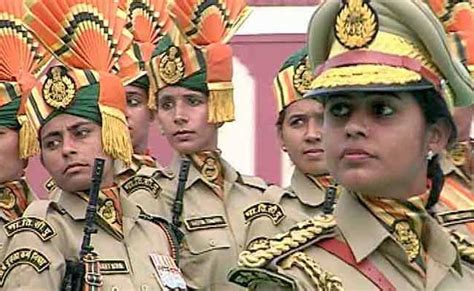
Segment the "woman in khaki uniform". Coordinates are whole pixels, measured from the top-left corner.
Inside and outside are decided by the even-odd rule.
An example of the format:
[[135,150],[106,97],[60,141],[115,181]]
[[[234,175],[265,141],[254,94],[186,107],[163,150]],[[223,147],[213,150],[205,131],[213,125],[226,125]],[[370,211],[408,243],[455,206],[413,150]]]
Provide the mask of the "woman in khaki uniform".
[[427,211],[436,203],[442,186],[442,175],[437,156],[456,136],[456,129],[447,105],[463,106],[471,104],[474,90],[468,74],[459,62],[451,58],[442,26],[426,5],[418,1],[360,0],[339,1],[329,0],[319,6],[309,24],[308,43],[310,59],[315,70],[315,78],[307,95],[320,100],[324,103],[324,145],[329,171],[345,189],[339,199],[333,215],[321,215],[297,224],[288,232],[262,242],[240,255],[239,268],[231,272],[230,279],[236,283],[258,289],[282,287],[297,290],[472,290],[474,275],[471,269],[464,264],[473,264],[467,256],[463,262],[449,235]]
[[[244,215],[244,211],[257,201],[267,186],[262,179],[241,174],[222,158],[217,146],[218,128],[225,123],[234,119],[234,112],[232,91],[232,50],[226,43],[249,13],[244,1],[233,1],[231,6],[227,6],[212,2],[202,5],[197,1],[189,1],[177,1],[170,6],[170,11],[176,25],[184,34],[180,35],[171,34],[159,42],[150,63],[149,74],[153,92],[150,98],[157,109],[157,118],[163,133],[177,154],[174,160],[166,171],[158,171],[152,174],[164,191],[154,197],[150,195],[141,195],[138,190],[130,194],[131,198],[150,212],[164,210],[173,221],[183,232],[185,237],[179,251],[179,265],[190,288],[204,290],[234,290],[239,288],[227,282],[226,274],[237,260],[239,254],[244,248],[247,236],[246,219],[252,219]],[[187,178],[183,185],[184,194],[181,200],[176,194],[179,181],[179,170],[182,158],[191,161]]]
[[[0,226],[15,220],[22,215],[28,204],[37,199],[24,176],[27,163],[26,143],[28,126],[25,122],[24,112],[18,116],[22,96],[26,96],[36,80],[33,74],[39,73],[48,55],[42,46],[34,39],[32,34],[26,31],[25,27],[21,25],[22,9],[21,2],[16,2],[11,5],[5,5],[9,0],[0,0],[0,21],[7,23],[0,28],[0,46],[5,49],[0,55],[0,85],[1,89],[0,98],[0,164],[2,168],[0,172]],[[0,232],[0,250],[7,237],[4,232]],[[12,30],[18,33],[9,35]],[[34,43],[32,47],[29,42]]]
[[[303,99],[303,95],[307,92],[313,78],[309,63],[307,47],[305,47],[292,54],[283,64],[274,80],[273,89],[277,101],[279,112],[278,119],[276,123],[278,137],[283,151],[288,153],[290,159],[294,166],[294,170],[291,179],[291,184],[285,189],[288,191],[266,191],[259,203],[272,203],[280,205],[285,216],[276,224],[269,216],[260,216],[249,223],[250,242],[287,230],[297,222],[314,216],[322,212],[326,194],[329,189],[329,195],[335,195],[327,200],[334,200],[337,190],[337,186],[328,172],[322,144],[323,106],[318,102],[312,99]],[[334,202],[325,204],[328,208],[333,206]]]
[[[109,71],[116,65],[114,56],[126,50],[132,40],[125,29],[125,15],[112,0],[93,4],[80,1],[67,7],[65,11],[53,13],[49,9],[65,4],[58,0],[52,5],[51,1],[36,1],[29,3],[25,23],[49,49],[60,48],[53,53],[64,65],[54,65],[35,85],[26,102],[26,113],[40,141],[42,163],[56,183],[59,194],[54,201],[34,201],[27,209],[23,217],[4,227],[5,232],[11,237],[6,243],[4,257],[0,269],[0,285],[6,290],[59,290],[69,276],[79,270],[71,268],[71,264],[83,260],[86,274],[78,278],[88,290],[95,290],[99,287],[105,290],[154,290],[185,289],[186,285],[174,261],[176,246],[173,233],[168,230],[168,223],[163,219],[146,214],[126,197],[123,192],[114,182],[114,158],[126,163],[131,163],[132,146],[125,119],[125,92],[119,78]],[[86,210],[89,201],[88,190],[92,185],[91,176],[95,157],[105,159],[104,172],[98,197],[96,221],[98,232],[92,235],[90,243],[97,257],[92,260],[83,259],[80,247],[84,234]],[[67,43],[50,29],[54,24],[63,25],[59,32],[66,28],[71,29],[75,39]],[[99,25],[114,25],[98,30]],[[97,52],[101,59],[95,59],[93,52]]]
[[[456,108],[453,112],[453,116],[458,132],[457,141],[451,148],[440,156],[441,167],[445,175],[445,183],[440,198],[440,202],[436,210],[438,219],[441,224],[453,230],[468,236],[470,241],[474,244],[474,196],[473,192],[474,186],[472,178],[473,172],[471,157],[472,149],[470,138],[471,124],[474,111],[474,105]],[[474,80],[474,41],[474,8],[471,3],[466,2],[452,3],[435,0],[425,0],[442,22],[449,37],[451,51],[470,71],[472,80]]]

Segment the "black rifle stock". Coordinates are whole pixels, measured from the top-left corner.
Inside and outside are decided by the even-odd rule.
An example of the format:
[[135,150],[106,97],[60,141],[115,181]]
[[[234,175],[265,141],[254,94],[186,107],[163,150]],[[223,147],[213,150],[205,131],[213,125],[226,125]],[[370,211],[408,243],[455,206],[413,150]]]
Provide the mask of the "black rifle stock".
[[92,253],[94,249],[90,243],[91,241],[91,235],[97,233],[97,228],[95,225],[95,221],[98,199],[105,161],[96,157],[92,174],[92,184],[89,193],[89,201],[86,212],[86,219],[84,229],[84,233],[79,256],[79,261],[66,260],[66,272],[61,289],[67,291],[78,291],[83,289],[84,278],[85,274],[85,267],[83,259],[88,254]]
[[183,198],[186,184],[188,177],[189,170],[191,161],[188,159],[183,159],[180,168],[178,183],[177,191],[175,199],[172,210],[173,215],[172,220],[173,225],[179,228],[181,225],[180,217],[182,213],[183,207]]

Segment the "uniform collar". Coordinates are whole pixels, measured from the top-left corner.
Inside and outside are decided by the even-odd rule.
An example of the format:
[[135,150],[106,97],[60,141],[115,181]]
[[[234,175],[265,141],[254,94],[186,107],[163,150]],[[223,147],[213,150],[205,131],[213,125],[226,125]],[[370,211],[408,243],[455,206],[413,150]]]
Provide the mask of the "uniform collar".
[[[233,183],[240,179],[239,173],[226,161],[221,156],[220,159],[224,173],[224,181],[228,183]],[[192,162],[189,171],[185,189],[189,188],[195,183],[200,180],[204,183],[207,183],[206,179],[203,177],[196,167],[195,168]],[[167,170],[168,174],[173,176],[178,179],[180,168],[182,158],[178,155],[175,155],[170,165]],[[225,191],[227,191],[226,187],[225,185]]]
[[[88,203],[77,194],[64,191],[61,191],[56,199],[59,206],[75,220],[84,220],[85,218],[87,206]],[[125,221],[126,219],[134,221],[138,219],[140,212],[139,208],[124,195],[123,194],[120,189],[120,200],[123,213],[124,223],[124,230],[125,228]]]
[[320,188],[309,178],[299,170],[300,169],[295,168],[291,180],[291,188],[297,197],[303,204],[313,206],[319,206],[324,203],[325,197],[325,189]]
[[[387,239],[393,239],[390,234],[370,211],[364,207],[358,199],[346,190],[344,190],[335,208],[335,218],[342,235],[351,249],[355,258],[358,263],[367,257],[378,248]],[[450,237],[437,223],[432,217],[427,217],[422,236],[422,240],[426,251],[431,259],[448,269],[452,267],[461,275],[461,266],[458,254],[455,247],[451,243]],[[430,266],[428,266],[428,273],[430,270]]]

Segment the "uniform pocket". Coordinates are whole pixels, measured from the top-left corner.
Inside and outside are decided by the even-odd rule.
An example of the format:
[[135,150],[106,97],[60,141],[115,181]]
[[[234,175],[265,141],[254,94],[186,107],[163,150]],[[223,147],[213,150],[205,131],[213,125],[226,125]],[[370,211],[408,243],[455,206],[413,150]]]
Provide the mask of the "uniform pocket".
[[189,250],[190,254],[196,255],[203,254],[210,251],[218,249],[227,249],[231,247],[229,235],[229,231],[227,227],[220,228],[211,228],[207,229],[203,228],[185,233],[185,244]]

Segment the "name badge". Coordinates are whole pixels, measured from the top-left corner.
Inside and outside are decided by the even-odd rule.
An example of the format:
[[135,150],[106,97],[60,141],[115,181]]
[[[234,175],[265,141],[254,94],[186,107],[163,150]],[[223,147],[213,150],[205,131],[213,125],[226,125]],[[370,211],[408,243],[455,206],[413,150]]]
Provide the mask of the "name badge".
[[190,231],[213,228],[222,228],[227,226],[227,224],[224,217],[219,215],[214,215],[216,216],[211,216],[203,217],[188,219],[185,220],[185,224],[186,228]]

